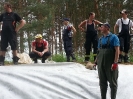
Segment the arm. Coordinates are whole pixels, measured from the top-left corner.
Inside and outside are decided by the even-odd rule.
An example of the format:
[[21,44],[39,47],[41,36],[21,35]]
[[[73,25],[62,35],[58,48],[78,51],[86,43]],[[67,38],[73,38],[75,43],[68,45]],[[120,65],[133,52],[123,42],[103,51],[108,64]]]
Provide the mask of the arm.
[[43,54],[49,50],[47,45],[44,50],[42,52]]
[[48,43],[47,43],[43,51],[42,52],[43,55],[46,51],[47,53],[49,49],[48,47]]
[[34,49],[36,49],[36,48],[32,43],[32,52],[34,52],[38,54],[40,52]]
[[19,23],[20,23],[18,27],[16,27],[15,31],[18,32],[26,23],[26,21],[22,19],[22,20],[19,21]]
[[114,33],[117,34],[117,29],[119,26],[120,24],[121,26],[121,19],[118,19],[116,22],[115,26],[114,27]]
[[117,32],[116,31],[118,27],[117,23],[116,25],[115,23],[114,30],[115,35]]
[[133,36],[133,31],[132,33],[133,29],[133,23],[132,21],[131,32],[131,36]]
[[119,46],[116,46],[115,49],[115,56],[114,63],[117,63],[118,62],[119,54]]
[[74,34],[76,34],[76,30],[75,27],[71,26],[73,27],[71,27]]
[[85,21],[81,22],[78,27],[81,31],[85,31],[85,28],[82,27],[85,27],[86,23],[86,19]]
[[103,23],[97,20],[94,20],[94,21],[96,25],[99,24],[103,24]]
[[2,24],[3,14],[1,14],[0,17],[0,34],[2,30],[2,26],[3,22]]
[[114,62],[111,67],[112,72],[113,71],[118,69],[118,62],[119,54],[120,50],[119,52],[119,46],[116,46],[115,49],[115,57]]
[[36,50],[35,51],[36,47],[32,45],[32,52],[34,52],[38,54],[40,52]]

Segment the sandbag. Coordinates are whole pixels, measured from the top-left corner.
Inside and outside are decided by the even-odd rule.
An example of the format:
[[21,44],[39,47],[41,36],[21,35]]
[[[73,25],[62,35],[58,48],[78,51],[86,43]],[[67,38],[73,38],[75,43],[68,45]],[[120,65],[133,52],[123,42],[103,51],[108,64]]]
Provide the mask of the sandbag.
[[20,59],[19,58],[18,63],[22,63],[27,64],[33,63],[32,59],[30,58],[28,54],[24,53],[18,53],[17,55]]
[[94,67],[94,64],[90,62],[89,61],[86,65],[86,68],[92,70],[94,70],[93,65]]

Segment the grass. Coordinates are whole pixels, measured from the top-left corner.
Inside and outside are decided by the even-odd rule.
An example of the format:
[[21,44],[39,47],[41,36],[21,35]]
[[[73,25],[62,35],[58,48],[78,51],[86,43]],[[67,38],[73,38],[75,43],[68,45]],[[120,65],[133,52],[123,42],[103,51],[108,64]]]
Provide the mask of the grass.
[[[62,54],[56,54],[52,56],[52,60],[56,62],[66,62],[66,55]],[[83,63],[84,61],[84,57],[80,57],[79,55],[75,55],[77,63],[78,62],[79,63]],[[94,62],[93,58],[93,54],[89,55],[91,56],[90,59],[91,62]]]
[[[56,55],[52,55],[51,59],[56,62],[66,62],[66,55],[64,54],[54,54]],[[84,57],[78,56],[80,55],[75,55],[76,59],[76,62],[79,63],[84,64]],[[131,61],[127,64],[133,64],[133,55],[130,54],[129,57],[129,61]],[[90,56],[90,60],[93,64],[94,60],[93,57],[93,53],[91,53]],[[5,61],[5,65],[12,65],[13,63],[14,62]]]

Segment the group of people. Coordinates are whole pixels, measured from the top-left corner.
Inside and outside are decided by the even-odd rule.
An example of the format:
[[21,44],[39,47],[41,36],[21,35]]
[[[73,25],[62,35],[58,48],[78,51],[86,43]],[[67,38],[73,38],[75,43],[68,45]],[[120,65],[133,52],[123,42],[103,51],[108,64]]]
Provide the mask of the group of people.
[[[120,12],[120,13],[122,17],[116,21],[116,23],[114,27],[114,33],[111,33],[110,31],[110,27],[109,23],[103,23],[97,20],[95,20],[95,13],[93,12],[89,13],[89,18],[80,23],[80,25],[78,26],[81,31],[85,32],[85,42],[84,47],[86,51],[85,56],[85,62],[91,61],[90,60],[90,54],[92,47],[92,43],[93,45],[93,52],[94,56],[95,66],[97,65],[99,78],[99,82],[101,93],[101,99],[106,99],[107,88],[108,86],[108,82],[110,83],[111,93],[111,99],[116,99],[117,88],[118,84],[117,85],[118,73],[118,63],[120,63],[124,60],[125,63],[128,62],[128,52],[130,47],[130,43],[131,35],[130,36],[131,31],[130,31],[133,26],[133,22],[126,16],[128,16],[128,12],[125,9]],[[63,35],[64,38],[68,37],[66,38],[68,39],[63,39],[64,43],[65,53],[66,51],[66,56],[72,56],[72,59],[75,60],[75,56],[73,59],[72,41],[72,37],[69,37],[69,33],[71,33],[70,29],[70,25],[71,26],[71,30],[73,30],[75,34],[76,31],[74,27],[72,26],[70,24],[69,19],[65,18],[63,21],[64,24],[66,28],[64,28]],[[99,27],[98,28],[101,32],[104,35],[99,38],[98,39],[98,34],[95,28],[98,24]],[[119,32],[116,31],[117,27],[119,27]],[[67,61],[69,62],[70,61],[67,57]],[[70,52],[69,54],[67,53]],[[67,43],[67,47],[66,45]]]
[[[80,23],[78,27],[81,31],[85,32],[85,42],[84,47],[86,51],[85,56],[85,62],[88,62],[90,59],[90,54],[92,47],[92,43],[94,49],[93,49],[95,64],[99,65],[98,66],[98,70],[101,93],[101,97],[102,99],[106,99],[106,95],[108,83],[106,82],[109,81],[111,90],[111,99],[116,99],[117,88],[118,70],[118,62],[122,63],[124,58],[124,62],[128,62],[128,54],[130,43],[130,37],[131,39],[130,33],[130,29],[133,28],[133,21],[128,18],[127,17],[128,14],[126,10],[122,10],[120,13],[122,16],[122,18],[118,19],[114,27],[114,33],[110,33],[110,25],[107,23],[103,23],[97,20],[95,20],[95,13],[93,12],[89,13],[89,18]],[[18,64],[19,57],[18,59],[17,54],[17,32],[24,26],[26,22],[17,14],[13,12],[12,11],[12,7],[10,3],[4,3],[4,8],[6,12],[0,15],[0,22],[2,22],[1,41],[1,42],[0,65],[4,65],[5,55],[8,44],[9,43],[13,52],[13,62],[14,64]],[[70,62],[71,60],[72,57],[72,61],[76,61],[73,51],[72,42],[72,38],[74,34],[75,36],[76,30],[74,27],[70,22],[69,18],[65,18],[62,20],[64,25],[63,30],[63,39],[64,49],[66,54],[67,62]],[[32,51],[29,55],[34,61],[34,63],[37,63],[37,59],[40,58],[42,59],[42,63],[45,63],[45,61],[51,54],[49,51],[48,47],[48,43],[47,41],[42,39],[42,35],[38,33],[35,37],[35,41],[32,42]],[[103,35],[99,38],[98,39],[98,34],[95,28],[98,24],[99,25],[99,29]],[[116,31],[117,27],[119,27],[119,31],[118,35],[114,35],[118,32]],[[21,23],[16,27],[17,22]]]
[[[2,13],[0,16],[0,22],[2,23],[1,38],[1,44],[0,61],[0,66],[3,66],[4,65],[5,55],[8,45],[9,44],[10,44],[13,55],[13,64],[17,65],[18,63],[19,57],[17,57],[17,33],[26,23],[27,22],[18,15],[18,14],[13,12],[12,9],[12,5],[10,3],[6,2],[5,1],[4,6],[5,13]],[[35,41],[32,42],[32,51],[29,55],[34,61],[36,64],[38,58],[42,58],[42,63],[45,63],[45,61],[51,54],[48,50],[48,43],[42,39],[42,35],[41,34],[37,34],[35,37]],[[17,26],[16,27],[16,23],[21,23]]]
[[[131,31],[130,31],[133,26],[133,22],[126,16],[128,16],[128,12],[125,9],[120,12],[120,13],[122,17],[117,20],[115,25],[114,28],[114,35],[115,33],[118,37],[120,42],[120,51],[118,63],[120,63],[124,61],[126,64],[129,60],[128,53],[130,48],[130,44],[131,34],[130,36]],[[98,49],[98,34],[96,28],[97,24],[99,26],[98,28],[100,32],[101,30],[101,26],[103,23],[97,20],[95,20],[95,14],[96,13],[92,12],[90,13],[89,14],[89,18],[80,23],[78,27],[83,32],[85,32],[85,42],[84,46],[85,50],[85,59],[84,59],[86,63],[89,61],[90,61],[90,53],[93,46],[93,52],[94,60],[95,60],[97,55]],[[69,63],[70,59],[70,55],[72,57],[72,61],[74,60],[75,62],[76,58],[74,56],[72,46],[72,36],[76,33],[76,29],[73,27],[68,18],[64,18],[63,21],[64,24],[63,35],[64,48],[66,53],[67,60]],[[118,33],[117,32],[117,28],[119,28]],[[72,32],[73,30],[73,34]]]

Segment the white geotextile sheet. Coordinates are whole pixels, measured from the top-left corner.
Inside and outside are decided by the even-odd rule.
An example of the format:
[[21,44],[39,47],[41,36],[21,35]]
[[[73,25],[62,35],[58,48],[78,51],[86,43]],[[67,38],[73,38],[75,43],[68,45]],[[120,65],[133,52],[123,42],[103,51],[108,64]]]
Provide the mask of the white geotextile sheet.
[[[82,65],[77,63],[47,63],[43,64],[32,64],[16,66],[0,66],[0,99],[100,99],[100,92],[98,75],[97,71],[85,69],[86,68]],[[118,82],[119,86],[118,87],[117,99],[133,99],[133,66],[127,65],[119,65],[119,77]],[[110,99],[110,90],[108,87],[107,98],[108,99]]]

